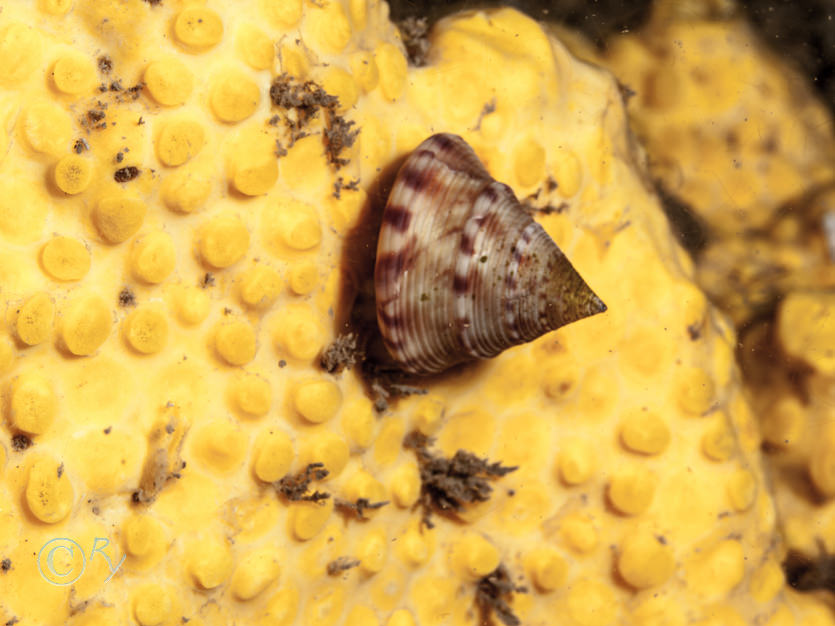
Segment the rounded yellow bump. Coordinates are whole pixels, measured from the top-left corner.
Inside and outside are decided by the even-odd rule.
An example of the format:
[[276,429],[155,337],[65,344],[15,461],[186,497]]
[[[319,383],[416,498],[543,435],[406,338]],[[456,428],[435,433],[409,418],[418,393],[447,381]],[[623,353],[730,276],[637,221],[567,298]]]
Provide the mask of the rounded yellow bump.
[[615,599],[613,589],[610,584],[595,580],[583,579],[572,584],[566,598],[567,617],[584,626],[605,626],[616,623],[616,608],[618,604]]
[[829,376],[835,374],[835,351],[832,347],[835,343],[835,297],[832,293],[818,292],[807,293],[797,292],[789,294],[782,302],[779,309],[777,330],[780,341],[787,353],[806,362],[822,374]]
[[64,313],[61,328],[61,337],[66,348],[73,354],[80,356],[86,356],[95,352],[104,342],[109,334],[113,320],[112,311],[100,297],[90,295],[81,297],[71,302]]
[[174,35],[179,42],[190,48],[201,51],[214,46],[219,43],[223,35],[223,24],[219,15],[210,9],[200,6],[192,6],[186,8],[179,13],[174,22]]
[[386,626],[417,626],[414,618],[410,612],[406,609],[398,609],[391,615],[386,623]]
[[[375,478],[368,472],[364,470],[360,470],[355,472],[343,486],[344,493],[347,499],[353,501],[360,499],[365,499],[371,502],[378,502],[387,500],[385,487]],[[377,513],[379,509],[371,509],[364,514],[368,517],[373,517]]]
[[348,461],[350,453],[347,443],[335,433],[325,430],[321,430],[312,435],[306,444],[303,456],[305,464],[316,462],[321,462],[329,472],[328,479],[333,478],[341,473]]
[[0,31],[0,59],[5,60],[0,66],[0,84],[16,84],[31,76],[40,64],[42,41],[38,30],[22,23],[15,22],[5,25]]
[[224,473],[239,468],[245,456],[248,441],[246,435],[239,430],[234,424],[226,421],[214,421],[201,427],[196,436],[193,444],[195,455],[207,466],[219,472]]
[[746,469],[738,469],[730,478],[727,485],[727,493],[731,506],[736,510],[741,512],[747,510],[753,505],[757,490],[757,485],[756,480],[752,473]]
[[224,122],[233,123],[239,122],[251,116],[255,111],[260,101],[260,91],[257,84],[244,73],[237,70],[226,70],[215,76],[210,90],[209,99],[210,107],[218,119]]
[[184,324],[191,325],[195,325],[205,320],[208,315],[210,308],[210,300],[206,291],[198,287],[191,286],[182,288],[178,291],[176,301],[176,310],[179,318]]
[[316,50],[320,50],[326,54],[339,54],[349,42],[351,37],[351,27],[342,7],[341,3],[333,2],[324,5],[320,5],[315,8],[311,7],[306,13],[303,25],[304,40]]
[[359,542],[357,552],[357,557],[360,561],[360,567],[366,574],[375,574],[380,572],[383,568],[386,562],[388,550],[388,544],[385,532],[383,528],[377,528],[366,533]]
[[266,194],[274,185],[278,178],[278,163],[273,154],[268,155],[259,155],[251,156],[248,162],[238,164],[234,169],[234,174],[231,181],[234,188],[239,192],[248,196],[256,196]]
[[321,242],[322,232],[318,217],[313,207],[299,202],[291,202],[280,215],[278,226],[278,230],[283,244],[293,250],[302,251],[309,250],[317,246]]
[[91,264],[90,253],[82,243],[72,238],[61,236],[56,236],[46,243],[41,253],[41,262],[45,271],[57,280],[68,281],[81,280],[89,270]]
[[568,566],[564,558],[554,548],[543,547],[535,549],[525,557],[526,568],[537,589],[543,592],[552,591],[562,586],[566,581]]
[[282,287],[281,275],[274,269],[265,265],[257,265],[245,272],[240,281],[240,297],[244,304],[253,309],[261,309],[268,308],[278,296]]
[[189,547],[188,554],[188,570],[198,587],[206,590],[215,588],[224,583],[232,571],[233,563],[233,556],[226,540],[215,537],[202,538]]
[[339,101],[337,111],[343,113],[355,105],[358,98],[358,89],[357,84],[352,75],[344,69],[337,67],[330,67],[322,79],[322,86],[326,92],[337,97]]
[[290,526],[293,534],[299,541],[305,541],[314,537],[322,528],[333,511],[333,499],[330,498],[320,502],[298,502],[292,504],[289,517],[290,521]]
[[295,390],[293,397],[293,404],[296,411],[310,423],[322,423],[334,417],[342,404],[342,393],[340,389],[334,382],[326,380],[315,380],[302,383]]
[[671,436],[670,431],[665,421],[653,413],[641,411],[628,416],[621,422],[620,433],[621,441],[625,448],[636,453],[648,455],[658,455],[668,447]]
[[273,596],[267,604],[267,614],[269,626],[291,626],[297,614],[299,602],[299,591],[294,587],[285,587]]
[[266,18],[275,26],[282,29],[289,29],[296,25],[301,18],[303,13],[303,4],[302,0],[260,0],[260,7]]
[[73,7],[75,0],[38,0],[37,5],[40,10],[51,15],[60,16],[66,15]]
[[145,87],[153,98],[161,105],[171,107],[183,104],[188,98],[193,90],[194,78],[190,70],[180,61],[173,57],[167,58],[150,63],[144,73]]
[[769,602],[784,588],[786,581],[785,573],[778,562],[770,558],[752,574],[750,581],[750,593],[756,602],[763,603]]
[[16,335],[24,343],[31,346],[39,344],[49,339],[52,331],[55,313],[55,305],[47,293],[39,293],[32,296],[20,307],[15,324]]
[[608,491],[608,496],[611,503],[620,513],[627,515],[637,515],[647,510],[652,502],[654,494],[656,481],[653,475],[643,467],[633,467],[624,469],[615,473],[609,484]]
[[226,268],[240,260],[246,253],[250,244],[250,236],[245,224],[236,216],[228,212],[215,217],[204,225],[200,234],[199,248],[202,259],[208,264],[216,268]]
[[367,606],[363,605],[357,605],[352,608],[347,617],[344,623],[344,626],[379,626],[379,621],[374,610]]
[[617,565],[619,573],[628,584],[637,589],[645,589],[661,585],[669,579],[675,568],[675,563],[671,548],[661,539],[648,532],[636,531],[625,538],[622,543]]
[[428,534],[424,533],[420,522],[410,524],[402,535],[399,544],[400,557],[408,564],[412,566],[418,566],[426,562],[431,554],[431,548]]
[[159,626],[167,620],[172,610],[172,600],[167,591],[160,584],[152,583],[144,585],[136,590],[133,601],[133,614],[140,626]]
[[318,354],[322,347],[322,333],[320,327],[312,316],[312,312],[301,307],[286,310],[281,324],[277,329],[275,338],[280,347],[292,358],[304,361],[310,360]]
[[346,434],[353,442],[356,446],[364,448],[370,446],[373,440],[375,420],[374,410],[370,400],[366,398],[359,398],[347,406],[343,412],[342,421],[342,425]]
[[500,562],[500,555],[496,547],[481,535],[474,532],[469,532],[453,543],[452,560],[455,566],[463,575],[471,580],[478,580],[495,570]]
[[130,263],[132,272],[135,277],[147,283],[156,284],[163,282],[173,271],[176,263],[176,253],[172,237],[165,232],[157,231],[148,234],[142,237],[134,244],[131,254]]
[[83,55],[75,53],[71,53],[59,57],[54,64],[52,70],[52,79],[55,86],[61,92],[72,95],[78,95],[92,89],[96,83],[95,70],[91,61]]
[[396,504],[402,508],[408,508],[414,505],[419,497],[421,488],[421,482],[419,472],[416,465],[409,463],[405,463],[397,468],[392,475],[390,484],[392,495]]
[[21,375],[13,381],[10,387],[9,417],[12,425],[19,430],[35,435],[42,434],[47,431],[53,422],[57,412],[58,402],[50,381],[38,374],[30,373]]
[[140,199],[122,195],[111,195],[101,199],[95,209],[93,216],[94,223],[102,236],[109,243],[116,244],[125,241],[138,231],[144,220],[147,210],[146,206]]
[[808,472],[813,484],[822,495],[829,497],[835,494],[835,453],[835,428],[828,425],[817,430],[816,439],[812,445],[808,460]]
[[533,138],[528,138],[519,142],[516,147],[514,155],[514,169],[517,180],[521,186],[528,187],[535,185],[545,177],[545,150],[539,141]]
[[162,350],[167,342],[168,330],[168,323],[165,315],[156,309],[148,307],[141,307],[130,314],[124,321],[123,331],[125,339],[129,346],[141,354],[153,354]]
[[261,594],[271,584],[279,578],[280,566],[274,547],[269,546],[254,551],[245,556],[238,565],[230,582],[230,590],[235,597],[240,600],[250,600]]
[[315,263],[311,261],[299,261],[291,267],[288,279],[288,285],[295,295],[306,295],[312,292],[318,281],[318,269]]
[[65,193],[73,196],[86,190],[92,178],[93,168],[90,160],[75,154],[69,154],[61,158],[56,164],[53,171],[53,179],[56,187]]
[[122,531],[122,540],[125,551],[132,556],[139,558],[150,555],[163,540],[162,530],[158,522],[152,517],[148,515],[134,515],[126,519]]
[[72,508],[73,490],[63,466],[52,458],[44,456],[35,459],[29,470],[25,491],[25,497],[28,508],[35,517],[43,522],[51,524],[59,522],[69,514]]
[[36,102],[27,108],[23,117],[22,131],[27,141],[32,148],[39,152],[56,156],[65,153],[70,147],[71,139],[73,131],[71,119],[65,110],[57,104],[52,102]]
[[250,362],[255,356],[257,347],[255,330],[250,324],[242,320],[233,320],[221,324],[216,333],[215,340],[215,346],[218,353],[229,365],[240,366]]
[[285,73],[297,78],[303,78],[307,76],[309,72],[309,60],[303,51],[297,46],[286,44],[282,44],[279,48],[278,56],[280,63],[280,67],[281,73]]
[[349,62],[352,74],[358,86],[366,93],[375,89],[379,81],[379,73],[375,57],[370,52],[364,51],[360,51],[353,53],[350,57]]
[[197,122],[191,120],[183,119],[170,122],[165,125],[156,142],[157,155],[162,163],[169,166],[179,166],[186,162],[198,153],[205,143],[205,134],[202,126]]
[[276,55],[275,43],[261,30],[249,24],[244,24],[239,27],[236,41],[237,49],[244,61],[252,68],[258,70],[270,69],[273,65]]
[[688,587],[692,590],[707,596],[718,597],[726,595],[732,589],[741,582],[744,576],[746,555],[743,548],[739,541],[732,539],[726,539],[707,549],[695,555],[686,565],[686,578]]
[[558,456],[557,466],[560,478],[565,484],[573,486],[586,482],[592,475],[595,469],[594,453],[590,444],[586,440],[576,439],[564,442]]
[[188,214],[203,206],[211,193],[212,181],[208,176],[204,176],[182,169],[171,174],[163,180],[161,188],[161,197],[166,206],[171,210],[180,213]]
[[272,402],[272,392],[269,382],[260,376],[253,374],[244,374],[234,378],[230,386],[231,396],[236,407],[245,414],[256,417],[262,417],[268,413]]
[[579,157],[570,149],[558,149],[557,151],[552,169],[552,174],[558,185],[557,192],[564,198],[570,198],[578,193],[582,184],[583,172],[581,163]]
[[425,435],[432,435],[439,427],[445,412],[443,403],[437,398],[428,396],[419,399],[412,416],[416,428]]
[[701,449],[705,456],[712,461],[721,462],[728,460],[733,454],[736,447],[736,443],[734,437],[727,424],[725,415],[720,413],[713,424],[704,432],[701,442]]
[[278,430],[268,430],[258,439],[253,466],[253,471],[257,478],[266,483],[272,483],[287,475],[294,456],[293,445],[288,435]]
[[715,401],[716,393],[714,382],[704,369],[691,367],[678,372],[675,386],[678,404],[685,414],[695,416],[703,416],[712,408]]
[[384,42],[375,49],[375,58],[379,74],[379,84],[384,97],[391,101],[397,100],[405,89],[407,70],[407,61],[401,51],[391,43]]
[[560,534],[566,545],[575,551],[581,553],[587,553],[593,550],[598,544],[598,532],[594,526],[591,519],[580,513],[569,513],[562,520],[560,526]]

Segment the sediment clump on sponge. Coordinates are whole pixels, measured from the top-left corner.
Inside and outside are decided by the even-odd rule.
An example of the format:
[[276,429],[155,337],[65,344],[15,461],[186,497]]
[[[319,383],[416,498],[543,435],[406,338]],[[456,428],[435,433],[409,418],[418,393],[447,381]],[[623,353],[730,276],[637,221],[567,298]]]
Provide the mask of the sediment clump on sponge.
[[[0,142],[0,266],[5,333],[0,341],[5,441],[0,449],[0,617],[7,622],[254,624],[476,624],[485,605],[524,624],[717,623],[833,621],[813,600],[798,600],[784,588],[771,497],[762,478],[755,424],[738,384],[733,361],[734,333],[693,284],[693,266],[672,237],[635,157],[618,86],[607,73],[578,61],[533,21],[512,10],[477,11],[446,19],[434,28],[425,67],[411,69],[384,4],[359,0],[311,2],[163,3],[46,0],[5,5],[0,21]],[[496,179],[559,210],[536,217],[607,303],[609,311],[432,382],[427,395],[400,398],[379,419],[354,370],[330,374],[320,369],[320,351],[339,333],[331,317],[350,274],[339,262],[344,237],[367,217],[381,171],[438,130],[462,135]],[[433,438],[438,456],[453,457],[458,450],[519,468],[496,482],[488,500],[464,505],[456,523],[439,516],[430,530],[420,522],[420,467],[402,440],[413,429]],[[327,160],[325,115],[313,117],[290,145],[268,91],[280,75],[313,82],[339,101],[332,108],[360,133],[339,152],[340,172]],[[77,581],[46,580],[35,554],[58,536],[73,539],[89,558]],[[315,488],[333,496],[316,501],[280,498],[273,485],[318,463],[327,471]],[[166,424],[177,424],[164,466],[178,478],[147,471]],[[349,519],[335,510],[334,501],[390,503]],[[328,566],[342,558],[357,565],[328,576]],[[118,183],[113,172],[131,167],[140,175]],[[109,85],[142,85],[129,98]],[[131,499],[144,480],[153,498]],[[334,193],[339,176],[358,183]],[[125,287],[134,295],[132,306],[119,305]],[[120,568],[114,576],[95,544]],[[54,571],[78,573],[68,561]]]

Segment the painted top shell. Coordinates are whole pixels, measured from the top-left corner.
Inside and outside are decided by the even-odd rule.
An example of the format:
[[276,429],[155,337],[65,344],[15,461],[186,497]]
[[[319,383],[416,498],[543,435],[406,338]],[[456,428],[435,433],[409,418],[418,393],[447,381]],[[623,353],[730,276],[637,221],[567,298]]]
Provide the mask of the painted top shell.
[[606,306],[592,291],[540,225],[522,208],[510,187],[492,179],[470,146],[460,136],[436,133],[421,143],[400,168],[383,214],[377,249],[375,284],[377,321],[387,350],[402,370],[416,374],[439,373],[460,362],[493,357],[511,346],[527,342],[564,325],[606,310]]

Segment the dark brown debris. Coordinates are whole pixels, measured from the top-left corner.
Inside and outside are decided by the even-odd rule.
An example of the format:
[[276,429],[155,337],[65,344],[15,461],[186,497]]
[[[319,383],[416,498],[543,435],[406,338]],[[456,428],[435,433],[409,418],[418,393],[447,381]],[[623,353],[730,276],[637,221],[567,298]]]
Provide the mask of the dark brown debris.
[[476,131],[480,130],[481,124],[485,116],[486,116],[496,111],[496,101],[495,97],[489,102],[485,103],[480,113],[476,124],[472,130]]
[[365,498],[359,498],[355,501],[351,501],[335,498],[334,503],[335,509],[347,517],[352,517],[361,520],[367,520],[364,514],[366,510],[375,510],[381,508],[389,503],[389,501],[384,501],[372,502]]
[[162,4],[162,0],[142,0],[151,6],[161,6]]
[[64,464],[62,463],[60,463],[57,469],[57,477],[60,478],[61,478],[64,472]]
[[355,121],[346,121],[343,117],[331,114],[328,126],[324,129],[324,136],[327,160],[336,170],[347,164],[350,160],[339,156],[344,149],[349,148],[354,144],[359,133],[359,129],[351,129],[355,125]]
[[360,564],[360,560],[351,557],[341,556],[336,559],[328,563],[326,569],[328,576],[336,576],[343,572],[358,566]]
[[413,431],[404,438],[403,444],[405,448],[413,450],[417,457],[421,481],[421,492],[418,504],[423,508],[423,524],[432,529],[431,514],[435,512],[454,517],[455,513],[461,511],[466,504],[487,501],[492,493],[491,479],[501,477],[517,469],[517,467],[502,466],[500,462],[490,462],[464,450],[458,450],[452,458],[445,458],[428,451],[433,440],[418,431]]
[[478,581],[476,591],[476,604],[481,615],[480,624],[484,626],[494,623],[490,617],[494,615],[506,626],[518,626],[522,623],[517,616],[513,613],[508,603],[510,596],[514,593],[524,593],[528,591],[525,587],[515,585],[506,567],[501,563],[497,569]]
[[427,17],[422,17],[410,16],[397,22],[396,24],[400,32],[407,53],[407,57],[410,65],[418,67],[425,66],[430,45],[427,37],[429,30],[429,21]]
[[334,189],[333,195],[336,199],[340,199],[342,190],[359,191],[359,179],[352,179],[348,183],[344,182],[344,178],[341,176],[336,179],[333,185]]
[[290,501],[308,501],[317,502],[329,498],[330,494],[316,490],[312,493],[308,493],[311,482],[324,479],[329,473],[324,467],[324,463],[310,463],[303,471],[296,474],[288,474],[273,484],[278,493]]
[[203,289],[215,285],[215,278],[213,274],[209,272],[206,272],[200,281],[200,285]]
[[107,124],[105,120],[106,114],[103,106],[99,106],[98,108],[89,109],[86,113],[86,117],[83,121],[82,125],[95,130],[100,130],[106,128]]
[[325,92],[321,86],[312,81],[301,82],[287,73],[283,73],[274,79],[269,90],[270,99],[274,105],[286,109],[293,109],[299,114],[298,123],[303,126],[315,115],[320,108],[335,108],[338,103],[338,98]]
[[24,451],[32,445],[32,441],[26,434],[19,433],[12,436],[12,448],[16,451]]
[[103,55],[97,58],[97,66],[100,72],[104,74],[108,74],[112,71],[113,65],[112,59],[107,55]]
[[128,166],[118,169],[114,174],[114,180],[119,183],[122,183],[131,181],[138,177],[141,171],[135,166]]
[[339,373],[346,369],[351,369],[356,363],[361,361],[363,357],[362,349],[358,345],[358,336],[353,332],[345,334],[341,334],[328,346],[324,349],[320,358],[320,364],[323,369],[329,373]]
[[6,572],[5,571],[10,571],[12,564],[11,559],[7,558],[4,558],[0,563],[0,571]]
[[134,292],[128,287],[124,287],[120,292],[118,296],[118,302],[121,307],[127,307],[136,305],[136,298]]
[[[353,130],[354,122],[346,120],[335,112],[340,102],[337,97],[327,93],[322,87],[313,81],[301,81],[285,72],[274,79],[269,90],[269,95],[273,105],[287,111],[282,117],[273,114],[268,123],[275,127],[282,118],[289,134],[289,146],[310,133],[305,129],[321,110],[325,116],[323,138],[328,162],[337,170],[349,161],[340,156],[343,150],[352,146],[359,132],[358,128]],[[286,147],[279,141],[276,153],[279,157],[286,154]]]
[[17,616],[13,616],[13,617],[5,622],[5,626],[13,626],[21,621],[19,619]]
[[90,150],[90,146],[86,139],[81,138],[75,141],[73,146],[73,150],[76,154],[80,154],[86,150]]

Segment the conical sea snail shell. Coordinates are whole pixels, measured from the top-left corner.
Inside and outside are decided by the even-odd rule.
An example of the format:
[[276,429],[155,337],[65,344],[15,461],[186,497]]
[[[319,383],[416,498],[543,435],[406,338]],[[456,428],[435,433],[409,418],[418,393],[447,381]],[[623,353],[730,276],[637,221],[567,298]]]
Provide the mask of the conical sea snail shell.
[[532,340],[558,327],[607,310],[602,301],[594,294],[546,232],[525,212],[509,187],[492,179],[469,145],[457,135],[437,134],[425,140],[405,161],[396,178],[383,214],[378,242],[375,275],[377,321],[387,350],[405,372],[431,375],[468,360],[493,357],[509,347]]

